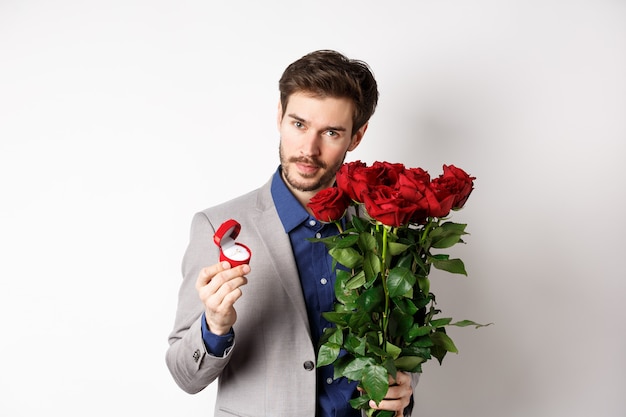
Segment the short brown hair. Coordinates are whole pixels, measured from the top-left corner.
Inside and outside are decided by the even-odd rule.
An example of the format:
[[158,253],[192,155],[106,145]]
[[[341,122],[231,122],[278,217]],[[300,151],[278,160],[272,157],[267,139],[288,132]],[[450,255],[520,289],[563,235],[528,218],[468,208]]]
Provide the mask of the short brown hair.
[[379,95],[376,81],[370,68],[365,62],[348,58],[341,53],[331,50],[319,50],[310,53],[295,61],[286,68],[279,81],[280,98],[283,111],[285,113],[289,97],[295,92],[309,92],[320,97],[347,98],[353,100],[355,107],[353,118],[353,134],[365,124],[374,113]]

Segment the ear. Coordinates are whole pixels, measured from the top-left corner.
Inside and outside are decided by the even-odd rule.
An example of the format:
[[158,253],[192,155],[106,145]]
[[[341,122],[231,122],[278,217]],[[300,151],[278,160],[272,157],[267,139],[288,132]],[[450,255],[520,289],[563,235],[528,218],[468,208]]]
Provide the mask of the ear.
[[357,147],[360,143],[367,129],[369,121],[368,123],[367,121],[352,137],[351,142],[348,148],[348,151],[352,151],[357,148]]
[[279,98],[277,109],[277,126],[280,131],[281,120],[282,122],[283,114],[282,107],[280,99]]

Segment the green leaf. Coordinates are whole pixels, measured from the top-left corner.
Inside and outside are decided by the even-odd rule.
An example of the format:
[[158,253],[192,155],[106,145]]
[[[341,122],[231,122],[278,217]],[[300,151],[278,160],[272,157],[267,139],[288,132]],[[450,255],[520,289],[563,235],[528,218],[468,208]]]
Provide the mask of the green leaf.
[[449,324],[451,325],[460,327],[475,326],[475,328],[486,327],[491,325],[494,323],[480,324],[470,320],[462,320],[460,321]]
[[430,337],[434,344],[444,349],[449,352],[458,353],[458,351],[454,343],[450,337],[446,333],[439,331],[435,331],[437,332],[432,333]]
[[431,333],[433,329],[431,326],[421,326],[418,324],[414,324],[411,328],[407,333],[407,337],[408,341],[413,341],[415,338],[427,335]]
[[393,298],[396,297],[404,296],[410,292],[412,288],[415,283],[415,277],[409,269],[402,267],[395,267],[389,271],[389,275],[387,279],[387,284],[389,292],[389,296]]
[[370,233],[364,232],[359,234],[358,243],[359,247],[363,253],[370,252],[377,252],[377,243],[375,238]]
[[368,365],[363,371],[363,376],[361,380],[361,385],[370,397],[373,400],[378,404],[384,399],[389,387],[388,374],[386,368],[380,365]]
[[383,288],[378,286],[374,286],[363,292],[357,301],[358,305],[362,307],[365,311],[370,312],[372,311],[384,301],[384,292]]
[[440,225],[435,227],[436,228],[431,229],[429,236],[439,238],[437,237],[452,235],[462,235],[466,234],[465,229],[467,225],[465,224],[450,222],[445,222]]
[[404,267],[410,269],[412,265],[414,255],[412,253],[408,253],[398,259],[396,263],[396,266],[400,267]]
[[439,319],[431,320],[429,324],[430,324],[430,326],[434,328],[443,327],[449,324],[452,320],[452,318],[443,318]]
[[382,365],[384,366],[387,371],[388,375],[393,377],[395,380],[397,373],[397,368],[395,364],[394,359],[390,358],[387,358]]
[[348,321],[347,325],[353,333],[359,337],[362,337],[366,332],[374,330],[378,330],[377,325],[371,321],[370,313],[365,311],[357,310],[351,314],[347,321]]
[[353,358],[351,355],[342,355],[336,359],[333,365],[334,371],[333,376],[334,380],[345,376],[344,374],[344,370],[347,365],[348,365]]
[[349,333],[344,344],[344,348],[348,351],[356,355],[364,356],[366,349],[366,339],[363,337],[359,338]]
[[414,323],[413,316],[405,313],[399,308],[397,307],[392,310],[390,319],[388,327],[390,336],[395,339],[397,337],[402,336],[407,333],[413,324]]
[[370,400],[369,396],[365,394],[349,400],[350,405],[355,409],[364,409],[369,407],[368,404]]
[[373,358],[363,357],[360,358],[355,358],[348,362],[348,364],[344,367],[343,372],[343,376],[351,380],[355,381],[359,381],[363,379],[364,374],[367,367],[374,364]]
[[432,241],[431,246],[433,248],[442,249],[451,247],[460,242],[460,236],[452,235],[448,235],[450,236],[443,236],[438,239]]
[[429,235],[431,242],[431,247],[436,248],[448,248],[462,241],[460,236],[467,234],[464,230],[467,225],[450,222],[446,222],[431,231]]
[[316,243],[320,242],[326,244],[326,246],[330,248],[331,247],[335,245],[337,240],[337,236],[336,235],[334,236],[327,237],[321,238],[307,238],[306,240],[311,242]]
[[393,256],[399,255],[405,251],[409,248],[409,245],[404,244],[395,242],[388,242],[389,253]]
[[465,231],[467,224],[457,223],[449,221],[448,222],[444,222],[441,226],[444,230],[449,231],[456,231],[456,233],[463,234],[468,234]]
[[338,269],[336,273],[336,279],[334,287],[337,301],[343,304],[348,304],[354,301],[357,295],[347,285],[351,277],[350,272],[344,270]]
[[341,346],[343,343],[343,333],[341,329],[335,328],[329,328],[324,331],[328,333],[328,341],[332,343],[334,343]]
[[433,259],[432,264],[435,268],[449,272],[453,273],[462,274],[467,276],[467,273],[465,269],[464,263],[459,259],[449,259],[441,260]]
[[386,349],[385,349],[387,353],[391,358],[396,359],[401,353],[401,348],[387,341],[386,344]]
[[422,357],[416,356],[404,356],[397,358],[394,362],[397,369],[400,370],[410,372],[417,372],[417,370],[422,363],[426,361],[426,359]]
[[345,248],[350,247],[357,243],[359,236],[358,234],[343,234],[339,240],[338,238],[336,242],[336,247],[339,248]]
[[367,283],[371,285],[381,271],[381,261],[379,257],[375,253],[371,252],[366,252],[365,257],[363,264],[363,270],[365,274],[365,279]]
[[351,247],[345,248],[340,248],[337,247],[329,249],[328,253],[341,264],[347,267],[352,269],[360,265],[363,261],[363,257],[355,249]]
[[[414,254],[413,259],[417,267],[416,273],[419,275],[428,276],[430,271],[430,264],[425,263],[426,257],[430,256],[429,252],[426,253],[422,255],[421,255],[417,253]],[[424,256],[424,259],[422,259],[422,256]]]
[[369,222],[357,216],[353,216],[351,221],[352,225],[358,232],[362,232],[368,228],[369,224]]
[[423,358],[426,360],[431,359],[430,347],[420,347],[411,345],[409,346],[404,348],[403,351],[403,356],[418,356]]
[[328,327],[324,329],[324,330],[320,339],[320,344],[327,343],[325,342],[330,342],[335,344],[342,345],[343,341],[343,333],[341,329],[334,327]]
[[356,275],[352,277],[347,281],[345,285],[347,290],[352,290],[360,288],[364,286],[366,282],[365,274],[363,270],[360,270]]
[[416,292],[413,297],[413,301],[418,309],[422,309],[423,308],[430,303],[431,303],[431,300],[434,301],[434,295],[431,293],[425,294],[421,292]]
[[418,286],[420,290],[424,295],[428,295],[430,291],[430,281],[428,277],[419,275],[418,274],[417,279]]
[[447,353],[447,351],[441,347],[439,346],[433,346],[431,349],[431,353],[433,357],[435,357],[438,361],[440,365],[442,364],[443,360]]
[[348,320],[353,316],[351,313],[337,312],[323,312],[322,315],[325,319],[332,323],[334,323],[338,325],[339,326],[345,326],[348,324]]
[[415,305],[412,300],[404,298],[398,298],[394,300],[395,303],[401,311],[405,314],[412,316],[416,313],[417,313],[418,309]]
[[328,342],[321,345],[318,354],[317,367],[325,366],[333,363],[338,357],[340,352],[341,346],[335,343]]
[[386,351],[380,346],[377,339],[375,343],[374,343],[370,340],[367,346],[367,350],[371,357],[376,356],[382,360],[388,356]]
[[419,347],[430,347],[434,345],[433,341],[429,335],[425,335],[423,336],[419,336],[415,338],[416,339],[411,342],[412,346]]

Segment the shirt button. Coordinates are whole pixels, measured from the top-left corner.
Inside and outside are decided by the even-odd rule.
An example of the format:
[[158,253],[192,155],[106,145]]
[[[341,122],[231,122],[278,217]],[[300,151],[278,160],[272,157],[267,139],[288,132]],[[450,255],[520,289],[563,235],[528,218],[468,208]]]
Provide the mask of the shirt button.
[[315,367],[314,363],[311,361],[305,361],[303,365],[305,370],[310,371],[314,369]]
[[314,226],[316,225],[316,221],[314,220],[310,220],[309,223],[310,226]]
[[321,238],[321,233],[317,232],[319,233],[316,233],[316,236],[315,234],[316,238]]
[[333,378],[329,377],[326,379],[326,383],[330,385],[331,384],[333,383]]
[[323,285],[327,284],[328,280],[326,278],[322,278],[320,281],[322,285]]

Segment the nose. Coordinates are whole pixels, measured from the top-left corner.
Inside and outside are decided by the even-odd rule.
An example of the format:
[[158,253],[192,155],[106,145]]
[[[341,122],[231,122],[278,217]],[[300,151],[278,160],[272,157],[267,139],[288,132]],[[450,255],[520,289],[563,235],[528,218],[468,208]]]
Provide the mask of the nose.
[[312,157],[319,156],[320,152],[320,148],[321,136],[318,132],[316,132],[311,129],[303,135],[301,144],[300,149],[301,154],[308,157]]

